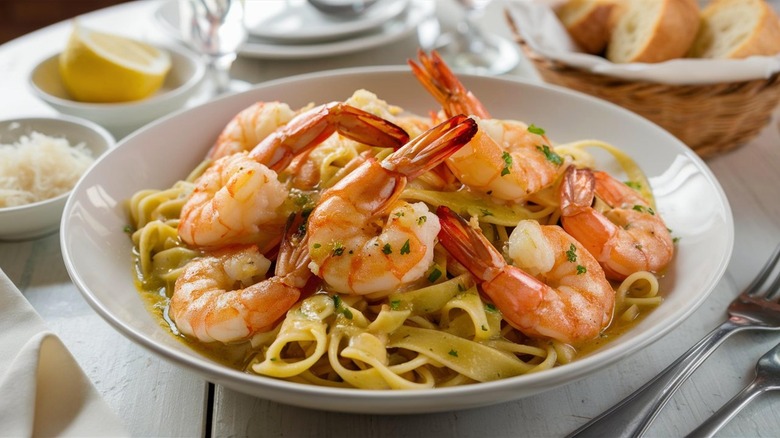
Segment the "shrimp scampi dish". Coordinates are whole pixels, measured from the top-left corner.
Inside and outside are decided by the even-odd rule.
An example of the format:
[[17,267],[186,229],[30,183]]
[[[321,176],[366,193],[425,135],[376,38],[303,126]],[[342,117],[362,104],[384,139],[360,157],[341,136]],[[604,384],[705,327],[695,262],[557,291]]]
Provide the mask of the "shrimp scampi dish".
[[[491,116],[489,101],[481,102],[438,56],[421,52],[409,65],[429,108],[427,115],[413,113],[363,88],[340,101],[311,103],[296,109],[284,102],[257,102],[237,113],[218,136],[206,140],[201,164],[170,187],[137,191],[127,202],[136,286],[151,311],[174,337],[213,360],[246,373],[313,385],[379,390],[447,387],[504,379],[567,364],[594,351],[631,328],[664,300],[660,280],[675,257],[675,240],[655,202],[649,182],[637,164],[617,147],[594,139],[555,144],[555,127],[535,125],[532,114]],[[605,155],[615,159],[609,174],[597,164]]]

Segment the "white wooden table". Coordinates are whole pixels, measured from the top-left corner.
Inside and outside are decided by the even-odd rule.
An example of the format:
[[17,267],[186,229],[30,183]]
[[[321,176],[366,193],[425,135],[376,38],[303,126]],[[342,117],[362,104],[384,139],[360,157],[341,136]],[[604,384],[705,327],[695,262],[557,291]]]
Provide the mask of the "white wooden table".
[[[485,408],[427,415],[391,416],[338,414],[291,407],[248,396],[211,384],[160,359],[123,337],[90,309],[68,277],[62,260],[58,235],[22,242],[0,242],[0,266],[67,346],[114,411],[122,417],[133,436],[427,436],[564,436],[636,389],[723,320],[726,306],[737,292],[749,282],[780,239],[780,113],[756,140],[733,152],[707,161],[724,188],[735,214],[736,243],[728,271],[709,299],[682,325],[644,351],[577,382],[529,398]],[[725,342],[672,399],[648,432],[652,436],[684,436],[751,380],[755,360],[780,339],[778,334],[742,333]],[[60,49],[70,30],[69,23],[59,23],[0,46],[0,118],[55,113],[32,95],[26,83],[29,70],[37,60]],[[401,64],[414,55],[419,41],[414,33],[393,44],[353,54],[320,59],[284,61],[240,58],[233,68],[234,76],[254,83],[300,73],[352,66]],[[151,18],[158,2],[133,2],[88,14],[83,23],[133,34],[152,40],[164,37]],[[757,399],[721,432],[721,436],[777,436],[780,432],[780,394],[769,393]],[[484,19],[494,31],[510,36],[498,4],[493,4]],[[448,2],[438,2],[438,14],[446,28],[455,14]],[[536,77],[526,63],[509,75]]]

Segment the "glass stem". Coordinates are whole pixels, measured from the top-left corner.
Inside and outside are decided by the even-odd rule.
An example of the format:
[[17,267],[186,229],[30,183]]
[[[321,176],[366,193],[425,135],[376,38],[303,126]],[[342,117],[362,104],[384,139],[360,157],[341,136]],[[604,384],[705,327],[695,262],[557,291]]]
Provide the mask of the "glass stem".
[[462,42],[461,46],[466,48],[471,53],[481,53],[490,45],[487,39],[477,24],[477,20],[483,13],[481,9],[472,9],[470,8],[466,10],[465,19],[458,23],[457,32]]
[[237,56],[234,54],[224,54],[226,55],[211,57],[209,65],[211,69],[211,73],[214,80],[216,94],[222,94],[230,90],[231,77],[230,76],[230,69]]

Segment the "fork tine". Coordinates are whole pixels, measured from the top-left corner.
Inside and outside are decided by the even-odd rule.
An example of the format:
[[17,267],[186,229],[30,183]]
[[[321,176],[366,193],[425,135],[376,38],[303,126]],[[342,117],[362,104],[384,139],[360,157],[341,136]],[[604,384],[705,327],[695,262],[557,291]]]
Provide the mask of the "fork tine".
[[773,300],[780,299],[780,272],[775,278],[771,285],[767,289],[765,295],[765,299],[769,300]]
[[[780,245],[778,245],[771,256],[758,274],[745,290],[744,293],[751,296],[757,296],[761,291],[761,286],[766,280],[775,268],[780,260]],[[769,291],[771,295],[780,285],[780,276],[778,276],[773,283]]]

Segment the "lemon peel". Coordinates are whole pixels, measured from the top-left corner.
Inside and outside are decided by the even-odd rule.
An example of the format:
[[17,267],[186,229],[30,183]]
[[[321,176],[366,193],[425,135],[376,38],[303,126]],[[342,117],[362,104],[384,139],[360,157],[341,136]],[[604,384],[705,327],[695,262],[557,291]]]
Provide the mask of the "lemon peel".
[[65,88],[76,101],[101,103],[134,101],[149,97],[160,89],[171,67],[170,55],[165,51],[143,42],[120,36],[88,29],[74,21],[73,30],[64,50],[59,57],[59,69]]

